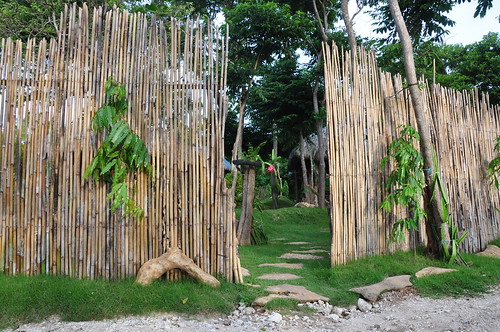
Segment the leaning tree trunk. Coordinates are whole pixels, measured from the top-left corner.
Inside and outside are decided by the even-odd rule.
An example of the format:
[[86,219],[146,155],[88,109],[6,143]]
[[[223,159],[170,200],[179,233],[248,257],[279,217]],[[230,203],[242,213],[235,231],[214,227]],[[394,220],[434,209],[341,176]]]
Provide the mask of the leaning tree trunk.
[[242,202],[241,213],[237,228],[237,236],[240,245],[251,245],[251,231],[253,219],[253,206],[254,196],[255,182],[256,172],[254,167],[250,166],[242,165],[243,181],[243,189]]
[[307,171],[307,167],[305,161],[305,141],[303,137],[302,131],[301,130],[299,134],[300,154],[299,152],[301,165],[302,175],[303,186],[305,197],[305,201],[308,203],[313,203],[312,196],[310,189],[309,177]]
[[349,14],[348,5],[349,0],[342,0],[341,6],[342,14],[347,33],[350,47],[351,49],[351,64],[352,62],[351,70],[355,69],[354,68],[354,62],[356,61],[357,55],[356,57],[357,51],[357,44],[354,30],[352,20]]
[[431,170],[429,171],[424,171],[426,187],[424,197],[424,203],[429,211],[426,225],[427,235],[430,235],[427,246],[429,253],[436,255],[441,254],[441,240],[448,240],[446,239],[441,239],[441,234],[448,235],[446,229],[447,225],[443,222],[442,213],[442,198],[440,190],[436,190],[434,194],[434,198],[430,203],[429,201],[432,196],[432,174],[440,170],[433,170],[433,149],[429,124],[425,114],[425,108],[421,92],[418,85],[411,40],[397,0],[389,0],[389,5],[402,45],[405,70],[418,129],[421,138],[420,145],[420,150],[424,160],[424,170]]
[[318,115],[318,119],[316,121],[316,128],[318,139],[318,156],[319,160],[318,179],[318,205],[321,209],[325,207],[326,177],[325,152],[325,141],[323,129],[323,120],[319,115],[318,90],[319,88],[317,80],[313,90],[313,100],[314,112]]

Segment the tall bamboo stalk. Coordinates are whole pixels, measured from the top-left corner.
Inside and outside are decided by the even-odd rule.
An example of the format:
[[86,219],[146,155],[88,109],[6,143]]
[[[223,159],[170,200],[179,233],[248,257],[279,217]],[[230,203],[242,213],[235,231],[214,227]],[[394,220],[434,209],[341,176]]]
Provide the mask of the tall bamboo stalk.
[[[385,185],[390,169],[381,169],[378,164],[386,154],[388,144],[398,137],[399,125],[410,124],[416,126],[409,95],[400,76],[392,76],[377,69],[374,55],[362,49],[358,49],[358,56],[354,68],[349,53],[342,55],[335,45],[329,47],[325,45],[325,74],[329,147],[331,222],[333,233],[331,252],[331,265],[341,264],[366,255],[387,253],[397,248],[406,249],[426,241],[426,235],[423,231],[416,235],[417,242],[413,243],[408,234],[405,243],[397,246],[389,244],[390,230],[395,220],[406,216],[407,211],[398,207],[393,213],[382,212],[379,208],[386,194]],[[437,86],[426,88],[422,91],[426,102],[427,117],[432,120],[431,130],[436,138],[435,145],[440,161],[440,174],[449,197],[451,214],[460,231],[469,231],[469,235],[462,245],[462,250],[476,252],[484,248],[489,240],[499,237],[500,221],[494,207],[500,206],[500,198],[497,192],[491,190],[485,171],[486,162],[494,157],[494,141],[500,131],[499,106],[486,103],[487,96],[480,97],[477,91],[460,92]]]
[[[166,27],[160,22],[150,23],[143,14],[132,14],[116,9],[106,12],[100,7],[89,14],[87,6],[79,7],[67,5],[61,17],[57,38],[50,41],[29,41],[24,49],[20,42],[2,39],[0,53],[0,165],[0,271],[9,274],[60,274],[93,279],[99,277],[115,279],[133,275],[145,261],[160,255],[171,247],[179,246],[200,266],[211,273],[227,272],[226,278],[231,281],[239,267],[237,258],[217,249],[227,247],[236,252],[233,232],[220,232],[221,225],[232,231],[234,221],[232,200],[227,195],[223,178],[223,130],[228,104],[222,97],[225,91],[227,63],[227,39],[220,39],[218,30],[197,21],[178,22],[174,20]],[[103,138],[91,129],[91,117],[104,101],[104,82],[111,76],[126,85],[130,107],[126,118],[131,128],[144,140],[152,157],[153,177],[142,174],[130,175],[130,189],[136,187],[134,199],[145,211],[144,219],[140,221],[111,212],[106,196],[110,185],[81,178]],[[168,278],[180,277],[174,271]]]

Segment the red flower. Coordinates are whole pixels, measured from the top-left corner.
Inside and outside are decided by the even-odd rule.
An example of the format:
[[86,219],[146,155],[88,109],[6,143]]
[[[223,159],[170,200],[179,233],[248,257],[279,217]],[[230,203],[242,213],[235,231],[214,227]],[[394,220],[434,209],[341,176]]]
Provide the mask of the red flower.
[[274,173],[274,167],[271,165],[267,167],[267,171],[272,173],[273,171]]

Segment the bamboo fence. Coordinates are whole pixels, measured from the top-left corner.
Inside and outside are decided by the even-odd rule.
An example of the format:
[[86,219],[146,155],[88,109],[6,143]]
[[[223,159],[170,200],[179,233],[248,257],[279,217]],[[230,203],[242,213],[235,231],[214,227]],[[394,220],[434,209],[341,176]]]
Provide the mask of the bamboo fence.
[[[390,252],[398,248],[405,250],[426,242],[425,225],[420,225],[420,232],[406,235],[405,243],[396,245],[389,243],[390,234],[394,221],[407,215],[407,211],[397,207],[391,214],[379,208],[386,194],[385,185],[391,168],[381,169],[380,162],[387,153],[388,144],[399,136],[399,125],[411,124],[416,129],[416,124],[409,94],[400,76],[393,76],[379,70],[373,53],[360,49],[357,60],[352,63],[349,51],[342,53],[334,46],[324,46],[328,134],[329,138],[331,222],[333,231],[331,254],[331,265],[341,264],[365,256]],[[461,235],[465,230],[470,233],[460,248],[467,252],[476,252],[485,248],[487,242],[500,236],[500,213],[496,210],[500,205],[500,193],[490,185],[486,170],[488,163],[495,157],[494,146],[496,136],[500,134],[500,107],[489,105],[487,96],[480,96],[477,90],[460,92],[422,82],[426,86],[422,90],[426,103],[427,116],[431,121],[431,131],[439,162],[439,171],[449,198],[451,216]]]
[[[97,278],[118,279],[135,275],[143,263],[162,254],[172,247],[179,247],[204,270],[213,275],[221,275],[234,282],[242,282],[234,226],[233,194],[225,186],[223,175],[223,139],[227,105],[225,94],[227,63],[227,38],[211,25],[195,21],[180,22],[173,20],[167,26],[153,18],[116,9],[106,12],[101,7],[90,12],[84,4],[81,8],[74,5],[62,12],[57,38],[24,43],[2,39],[0,53],[0,166],[0,272],[10,275],[56,274],[93,279]],[[92,116],[104,101],[104,83],[110,76],[126,86],[129,102],[128,121],[133,131],[144,140],[152,157],[153,177],[140,173],[130,176],[130,187],[134,187],[134,200],[145,211],[144,220],[132,219],[110,211],[110,203],[106,198],[110,188],[107,184],[81,178],[102,140],[91,128]],[[179,278],[181,272],[169,272],[168,278]]]

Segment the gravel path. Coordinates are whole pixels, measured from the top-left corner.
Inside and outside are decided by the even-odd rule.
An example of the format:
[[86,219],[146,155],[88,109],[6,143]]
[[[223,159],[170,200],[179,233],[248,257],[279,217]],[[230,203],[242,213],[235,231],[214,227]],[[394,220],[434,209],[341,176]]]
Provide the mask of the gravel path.
[[197,331],[201,332],[222,331],[234,332],[239,331],[388,331],[394,332],[413,331],[475,331],[500,331],[500,288],[496,287],[488,294],[478,297],[450,298],[438,299],[424,298],[414,294],[411,287],[402,291],[385,293],[369,312],[362,312],[355,308],[345,309],[333,307],[326,304],[309,304],[320,311],[306,314],[303,311],[286,315],[241,306],[230,316],[209,317],[195,316],[188,317],[164,313],[145,317],[129,317],[105,321],[73,322],[60,322],[56,318],[42,323],[22,325],[14,331],[121,331],[129,332],[164,331]]

